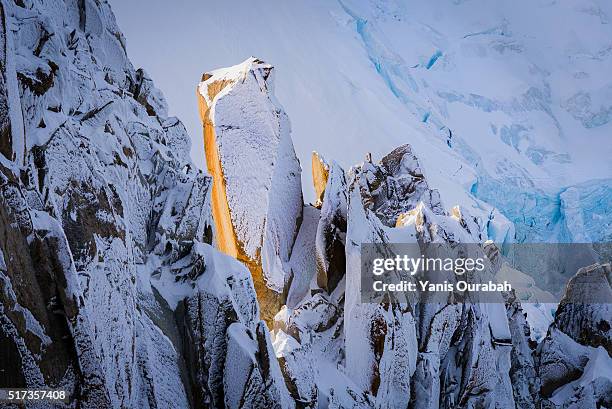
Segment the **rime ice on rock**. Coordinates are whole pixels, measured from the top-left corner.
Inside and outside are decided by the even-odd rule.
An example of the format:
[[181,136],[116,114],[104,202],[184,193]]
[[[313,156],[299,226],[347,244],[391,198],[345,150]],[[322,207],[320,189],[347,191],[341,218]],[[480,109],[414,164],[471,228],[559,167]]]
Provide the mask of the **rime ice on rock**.
[[361,243],[378,243],[387,249],[387,255],[392,254],[388,246],[390,242],[382,222],[369,207],[370,183],[374,180],[369,177],[372,164],[366,161],[360,168],[353,169],[352,179],[348,188],[348,210],[347,214],[345,300],[344,305],[344,327],[346,366],[347,374],[358,386],[374,396],[376,404],[392,408],[398,408],[410,398],[411,389],[409,380],[414,373],[417,353],[416,331],[414,318],[404,299],[396,300],[402,303],[386,307],[377,304],[361,302]]
[[251,270],[265,319],[269,321],[283,303],[282,294],[286,286],[290,272],[289,261],[302,216],[301,168],[294,151],[288,118],[273,94],[273,67],[255,58],[251,58],[239,65],[206,73],[198,88],[201,116],[204,126],[204,135],[207,165],[213,178],[212,211],[217,233],[217,245],[224,252],[244,261]]
[[[612,372],[610,311],[612,266],[608,263],[594,265],[580,269],[568,283],[554,321],[551,325],[545,338],[538,346],[536,353],[536,361],[541,384],[541,394],[545,404],[554,407],[575,407],[586,408],[607,407],[612,405]],[[589,303],[594,299],[599,301],[595,303]]]
[[[322,188],[320,201],[321,213],[316,232],[315,248],[316,252],[317,284],[330,293],[334,291],[344,274],[346,267],[345,244],[347,217],[347,185],[344,171],[335,161],[328,165],[320,166],[326,171],[325,182]],[[324,163],[321,157],[313,154],[313,174],[319,163]]]

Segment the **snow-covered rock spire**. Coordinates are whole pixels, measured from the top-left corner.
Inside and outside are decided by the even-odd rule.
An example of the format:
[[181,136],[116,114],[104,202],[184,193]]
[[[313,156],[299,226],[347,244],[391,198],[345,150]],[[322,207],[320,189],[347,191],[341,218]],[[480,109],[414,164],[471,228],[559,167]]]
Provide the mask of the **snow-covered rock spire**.
[[251,270],[264,317],[269,322],[283,303],[282,297],[290,279],[290,269],[288,263],[302,217],[301,168],[296,156],[290,134],[290,124],[287,116],[273,94],[273,67],[256,58],[250,58],[238,65],[205,73],[198,87],[200,113],[203,124],[207,167],[213,178],[212,211],[216,229],[216,244],[220,250],[243,261]]

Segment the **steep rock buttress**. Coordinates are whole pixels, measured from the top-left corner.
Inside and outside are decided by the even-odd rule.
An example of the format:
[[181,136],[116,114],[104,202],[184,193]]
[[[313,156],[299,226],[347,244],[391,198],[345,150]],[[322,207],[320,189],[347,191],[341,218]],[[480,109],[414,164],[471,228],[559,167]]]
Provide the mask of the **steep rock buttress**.
[[251,271],[264,319],[269,322],[284,302],[283,295],[291,280],[290,257],[302,218],[301,168],[296,156],[290,136],[289,119],[273,95],[273,66],[251,57],[240,65],[205,73],[198,88],[200,113],[203,124],[207,167],[213,178],[212,211],[216,233],[216,242],[219,249],[245,263]]

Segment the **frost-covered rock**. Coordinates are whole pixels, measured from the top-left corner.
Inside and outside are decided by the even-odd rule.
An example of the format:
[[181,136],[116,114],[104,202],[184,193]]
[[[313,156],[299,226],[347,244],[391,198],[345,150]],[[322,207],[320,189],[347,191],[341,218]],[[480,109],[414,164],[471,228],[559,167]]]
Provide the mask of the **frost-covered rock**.
[[[210,208],[211,179],[195,168],[189,157],[190,139],[179,119],[169,117],[163,96],[143,70],[135,70],[127,57],[124,41],[107,2],[1,2],[0,105],[0,343],[9,360],[0,363],[1,371],[15,375],[10,387],[64,389],[80,406],[102,408],[176,408],[229,405],[236,394],[246,396],[263,387],[277,407],[293,407],[265,325],[261,320],[252,279],[247,267],[212,248],[213,232]],[[231,368],[243,368],[251,378],[244,384]],[[258,406],[256,397],[246,403]]]
[[[361,273],[361,243],[379,243],[384,249],[391,242],[385,233],[383,223],[370,208],[370,204],[375,203],[375,195],[371,191],[371,178],[373,165],[367,161],[363,166],[354,169],[347,195],[348,201],[346,248],[346,278],[344,312],[344,332],[347,375],[361,388],[375,397],[376,405],[381,407],[396,408],[405,404],[410,398],[410,379],[415,370],[417,349],[415,321],[406,299],[392,300],[392,305],[385,305],[369,302],[362,302]],[[374,190],[379,188],[380,181],[376,179]],[[385,254],[392,254],[391,249],[387,248]]]
[[136,100],[145,107],[149,116],[158,116],[163,118],[168,116],[168,107],[163,95],[154,85],[152,80],[148,74],[141,68],[136,71],[135,83],[133,86],[133,93]]
[[612,268],[611,263],[600,265],[594,265],[580,269],[572,279],[568,282],[564,296],[561,301],[555,315],[554,325],[577,342],[581,344],[596,347],[602,346],[612,357],[612,330],[611,326],[612,308],[610,304],[612,300]]
[[612,358],[610,354],[610,321],[609,304],[611,299],[610,286],[610,264],[590,266],[579,270],[569,283],[554,320],[550,327],[546,337],[538,347],[536,358],[537,369],[541,380],[541,393],[544,399],[543,408],[596,408],[609,406],[612,389]]
[[612,403],[612,359],[601,346],[596,349],[591,350],[588,361],[584,368],[582,375],[577,379],[570,382],[555,391],[549,400],[544,402],[542,407],[547,408],[604,408],[609,407]]
[[359,186],[365,207],[372,211],[380,218],[384,225],[391,227],[395,226],[399,215],[415,208],[421,200],[436,214],[444,214],[439,191],[430,189],[425,179],[417,158],[413,153],[410,145],[404,145],[395,149],[384,157],[379,164],[372,163],[370,157],[361,167],[361,171],[364,175],[359,180]]
[[550,397],[555,389],[575,379],[579,378],[588,360],[589,351],[588,347],[578,344],[561,331],[551,326],[548,335],[538,347],[537,365],[538,371],[541,381],[541,392],[544,397]]
[[291,395],[296,402],[296,407],[317,409],[318,399],[318,392],[316,384],[316,380],[318,373],[316,369],[315,358],[312,353],[312,345],[307,343],[300,345],[294,338],[279,329],[274,336],[274,348],[280,364],[281,369]]
[[20,97],[19,85],[17,77],[17,56],[16,49],[17,45],[13,38],[14,32],[10,19],[12,7],[0,4],[0,117],[0,152],[9,159],[22,164],[25,158],[26,142],[24,128],[24,120],[19,101]]
[[[460,304],[447,304],[437,296],[429,294],[421,294],[417,310],[421,339],[417,373],[413,379],[415,390],[424,395],[426,401],[436,406],[436,391],[440,391],[440,405],[444,407],[465,407],[485,405],[495,402],[500,407],[513,408],[515,400],[511,383],[511,332],[502,297],[479,300],[479,296],[467,293]],[[479,229],[470,229],[464,218],[459,216],[454,208],[451,216],[437,215],[419,204],[416,214],[404,223],[415,223],[419,242],[444,243],[446,255],[452,248],[451,243],[473,243]],[[493,278],[491,271],[485,270],[477,275],[466,274],[463,278],[470,282],[482,282]],[[481,247],[466,247],[471,257],[482,257]],[[456,277],[441,276],[439,280],[455,281]]]
[[260,322],[252,333],[241,324],[235,323],[228,328],[227,335],[227,356],[224,369],[224,388],[225,398],[224,407],[232,409],[247,408],[270,408],[279,409],[293,407],[293,403],[284,383],[278,363],[269,340],[269,333],[264,323]]
[[302,216],[301,168],[294,151],[288,118],[273,94],[273,66],[251,57],[240,65],[205,73],[199,86],[200,113],[204,127],[205,148],[208,168],[213,177],[212,210],[217,232],[217,244],[221,250],[247,263],[252,273],[264,317],[269,322],[283,303],[282,296],[290,272],[289,261]]
[[[265,390],[271,395],[266,399],[276,399],[285,393],[283,380],[275,357],[268,355],[272,343],[259,316],[259,309],[250,273],[246,267],[229,256],[221,254],[205,243],[195,243],[191,253],[171,266],[171,270],[162,272],[159,282],[154,284],[164,299],[177,300],[176,316],[183,339],[181,347],[186,355],[187,367],[193,386],[191,391],[195,402],[206,402],[214,407],[236,406],[242,397],[253,393],[253,382],[266,382]],[[258,381],[246,379],[253,370],[259,370]],[[245,370],[245,374],[237,374],[238,370]],[[288,407],[289,403],[285,401],[282,407]]]
[[292,252],[289,263],[291,271],[287,285],[288,286],[286,304],[290,308],[294,308],[310,293],[314,279],[317,273],[317,267],[316,260],[313,256],[315,253],[316,237],[320,216],[320,210],[313,206],[305,205],[303,210],[300,228]]
[[[334,164],[328,164],[318,157],[319,163],[325,163],[326,185],[322,191],[320,227],[334,228],[337,239],[344,237],[337,220],[347,220],[346,235],[343,241],[346,258],[345,269],[339,268],[341,279],[336,287],[306,298],[295,308],[285,308],[277,315],[275,323],[278,332],[289,334],[299,345],[306,345],[324,362],[314,362],[315,367],[329,369],[329,363],[343,369],[339,379],[347,379],[339,388],[324,387],[321,382],[327,379],[320,371],[316,383],[320,391],[319,402],[328,402],[329,407],[402,407],[409,401],[424,407],[469,407],[501,402],[502,407],[514,407],[513,389],[510,382],[511,360],[511,334],[502,298],[497,305],[448,305],[424,298],[420,300],[401,297],[381,304],[363,302],[361,284],[361,243],[377,243],[384,254],[393,255],[393,243],[401,242],[426,243],[476,243],[487,237],[480,220],[470,215],[466,208],[454,207],[448,215],[444,210],[438,193],[430,189],[409,146],[403,146],[385,157],[380,164],[373,164],[370,158],[349,172],[350,183],[343,182],[345,177]],[[317,259],[325,261],[324,241],[317,235]],[[340,323],[342,338],[328,334]],[[330,345],[341,347],[340,354],[330,352]],[[354,390],[364,391],[359,399]]]
[[78,389],[82,403],[103,407],[110,406],[111,398],[107,387],[109,380],[102,366],[97,352],[95,335],[91,330],[91,318],[82,307],[82,299],[78,274],[67,239],[58,221],[43,212],[31,209],[26,201],[23,187],[2,160],[0,179],[0,229],[2,233],[0,244],[2,259],[0,271],[0,332],[3,348],[7,353],[8,361],[2,363],[2,369],[10,372],[15,385],[22,387],[63,387],[73,394]]
[[[502,304],[477,304],[466,295],[463,300],[466,304],[454,304],[451,298],[441,298],[435,294],[421,292],[415,313],[418,318],[419,349],[415,374],[412,380],[413,394],[415,401],[421,401],[424,407],[447,407],[481,405],[497,400],[504,407],[512,407],[512,394],[508,372],[510,365],[509,328]],[[403,214],[398,220],[398,225],[405,228],[413,225],[418,243],[440,243],[447,254],[452,254],[451,243],[469,243],[473,241],[467,226],[456,213],[451,216],[435,214],[421,202],[413,211]],[[429,275],[434,282],[456,281],[452,273],[437,277]],[[477,282],[484,277],[466,277],[470,281]],[[430,248],[425,246],[424,251],[431,257]],[[474,359],[479,365],[474,365]]]
[[334,362],[339,362],[342,358],[343,340],[341,332],[343,325],[343,321],[341,300],[336,299],[320,292],[304,301],[294,309],[290,311],[284,307],[275,318],[275,327],[291,336],[301,344],[308,343],[315,339],[318,351],[325,355]]
[[[481,210],[464,203],[447,210],[443,205],[444,190],[432,189],[421,160],[408,144],[398,147],[376,164],[369,158],[346,173],[338,164],[313,155],[313,177],[318,200],[313,207],[302,204],[300,169],[289,133],[288,119],[273,95],[272,67],[256,59],[205,74],[198,89],[211,179],[195,168],[189,158],[189,137],[179,119],[167,117],[167,103],[144,70],[134,70],[125,53],[125,43],[106,2],[0,2],[0,137],[0,345],[5,353],[0,368],[14,376],[17,387],[67,389],[83,407],[374,408],[461,408],[568,407],[593,408],[610,406],[609,310],[583,302],[589,297],[609,297],[610,265],[582,269],[571,282],[551,328],[535,352],[528,304],[522,306],[516,294],[505,294],[492,304],[453,295],[443,299],[398,294],[379,302],[362,302],[361,244],[376,243],[385,256],[394,254],[394,243],[437,244],[447,250],[497,237],[504,243],[513,230],[506,220],[490,209],[488,221]],[[580,238],[583,227],[605,238],[605,219],[582,198],[608,197],[603,184],[567,190],[556,202],[574,223],[564,222],[572,238]],[[472,250],[490,259],[482,280],[509,274],[500,255],[489,244]],[[578,286],[593,279],[597,293]]]
[[540,400],[539,389],[539,382],[533,357],[533,351],[535,347],[535,343],[530,336],[530,328],[526,318],[527,314],[523,312],[520,301],[518,301],[515,294],[509,294],[506,303],[506,308],[512,343],[510,377],[512,384],[514,399],[517,407],[527,409],[536,408]]
[[[327,166],[327,179],[321,196],[321,213],[317,228],[315,246],[316,250],[317,280],[318,286],[331,293],[343,277],[346,269],[345,246],[347,215],[347,188],[344,170],[337,163],[333,162]],[[313,161],[313,170],[316,165]]]

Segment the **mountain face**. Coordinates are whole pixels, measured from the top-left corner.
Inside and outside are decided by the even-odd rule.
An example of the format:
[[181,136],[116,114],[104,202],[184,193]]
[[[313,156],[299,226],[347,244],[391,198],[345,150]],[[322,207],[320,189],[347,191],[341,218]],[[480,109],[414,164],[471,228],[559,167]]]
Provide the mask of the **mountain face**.
[[3,387],[56,388],[67,390],[82,407],[110,408],[286,406],[287,393],[266,326],[262,323],[251,276],[244,265],[212,248],[213,230],[210,205],[212,179],[195,168],[189,158],[190,139],[179,119],[167,116],[166,102],[144,70],[135,70],[126,56],[123,39],[107,3],[69,1],[62,3],[26,2],[2,3],[2,123],[0,277],[1,336]]
[[[274,95],[274,67],[253,57],[236,66],[205,73],[197,89],[210,176],[195,168],[189,157],[190,139],[178,118],[170,117],[164,97],[144,70],[134,68],[127,57],[124,40],[107,2],[68,0],[64,2],[24,1],[0,2],[0,370],[0,387],[55,388],[69,391],[73,404],[53,403],[46,407],[140,408],[596,408],[612,406],[610,304],[588,304],[594,293],[585,292],[582,283],[593,283],[601,300],[612,297],[610,264],[597,264],[580,270],[568,284],[558,311],[540,342],[530,336],[532,316],[514,293],[500,294],[498,303],[433,302],[423,293],[380,302],[361,303],[361,243],[376,243],[385,254],[393,254],[393,243],[437,244],[452,250],[452,243],[485,243],[476,250],[488,259],[486,279],[501,275],[500,250],[490,242],[510,233],[513,225],[498,212],[486,219],[443,189],[430,181],[427,161],[411,145],[401,144],[376,162],[369,154],[365,161],[349,169],[314,153],[312,169],[317,204],[305,206],[288,116]],[[563,199],[567,204],[599,196],[601,184],[566,189]]]

